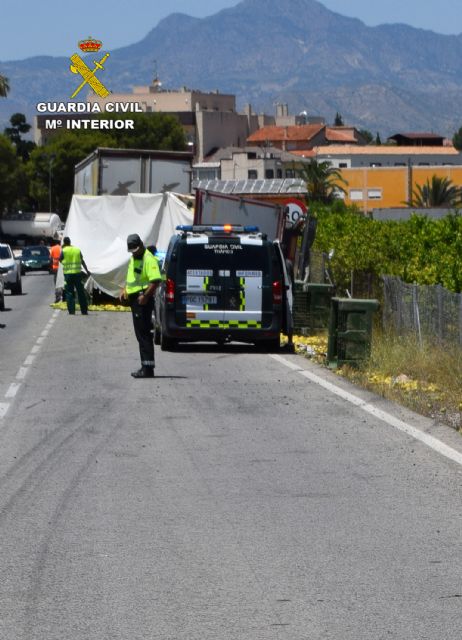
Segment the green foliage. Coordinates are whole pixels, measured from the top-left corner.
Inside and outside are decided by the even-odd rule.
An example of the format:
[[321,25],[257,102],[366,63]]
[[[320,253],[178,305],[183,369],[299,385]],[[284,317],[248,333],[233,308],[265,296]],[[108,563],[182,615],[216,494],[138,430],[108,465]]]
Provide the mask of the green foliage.
[[90,130],[77,132],[69,131],[64,131],[50,140],[48,144],[32,151],[31,156],[26,168],[30,183],[30,195],[35,205],[38,210],[49,210],[49,193],[50,171],[52,178],[52,210],[66,216],[72,196],[74,187],[74,167],[98,146],[115,146],[115,139],[108,134]]
[[[145,113],[124,115],[125,119],[134,119],[134,130],[115,130],[110,132],[115,139],[116,146],[119,148],[170,150],[180,151],[186,149],[186,142],[183,129],[178,119],[171,115],[159,113],[153,113],[149,114]],[[120,114],[111,114],[112,119],[121,119]],[[101,117],[108,118],[108,114],[102,114]]]
[[379,132],[377,132],[375,142],[376,145],[382,145],[382,144],[381,138]]
[[339,112],[337,112],[334,121],[334,126],[344,126],[343,118]]
[[337,197],[338,192],[344,192],[343,184],[347,184],[343,178],[339,169],[334,168],[328,161],[319,161],[313,159],[305,163],[298,169],[298,175],[306,184],[308,199],[310,203],[319,202],[326,204],[334,202]]
[[342,288],[348,288],[352,271],[364,271],[379,277],[384,274],[398,276],[408,282],[415,282],[422,285],[439,284],[452,291],[462,292],[462,215],[450,214],[439,220],[433,220],[426,217],[414,215],[407,221],[377,221],[365,216],[354,208],[337,205],[333,208],[317,204],[311,208],[318,219],[317,233],[314,249],[327,252],[331,249],[335,250],[331,265],[336,283]]
[[459,206],[462,201],[462,196],[461,189],[455,186],[449,178],[445,177],[440,177],[433,175],[431,181],[428,178],[424,185],[417,185],[412,194],[411,200],[406,204],[411,207],[426,208],[434,207],[451,208]]
[[21,178],[21,163],[16,154],[15,148],[7,137],[0,134],[0,216],[6,210],[12,206],[16,200]]
[[454,134],[452,142],[454,146],[458,151],[462,151],[462,127]]
[[4,129],[4,133],[11,141],[15,146],[17,155],[21,157],[24,161],[28,161],[31,151],[36,147],[35,143],[29,140],[23,140],[21,136],[29,132],[32,126],[27,123],[25,115],[21,113],[16,113],[11,116],[10,121],[11,126]]
[[359,132],[365,140],[366,144],[372,144],[374,140],[373,134],[368,130],[365,129],[361,129]]

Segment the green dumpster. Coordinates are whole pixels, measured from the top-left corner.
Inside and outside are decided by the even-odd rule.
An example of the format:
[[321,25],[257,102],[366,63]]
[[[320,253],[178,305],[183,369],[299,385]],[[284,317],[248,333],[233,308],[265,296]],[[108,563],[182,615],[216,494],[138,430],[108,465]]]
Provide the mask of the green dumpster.
[[334,286],[329,284],[317,283],[309,283],[304,286],[307,293],[308,319],[308,327],[311,332],[324,329],[327,329],[329,323],[331,300],[334,293]]
[[331,305],[329,323],[328,350],[327,355],[328,365],[333,368],[347,364],[354,366],[358,365],[360,361],[367,359],[370,354],[372,332],[373,314],[380,307],[377,300],[343,298],[332,298]]
[[294,300],[293,305],[294,332],[308,332],[312,333],[318,330],[327,329],[329,320],[330,306],[330,302],[334,292],[334,286],[329,284],[319,283],[306,283],[296,282],[293,289]]
[[308,301],[306,292],[304,290],[304,283],[296,280],[293,287],[293,307],[292,311],[294,328],[294,334],[298,333],[307,326],[308,306]]

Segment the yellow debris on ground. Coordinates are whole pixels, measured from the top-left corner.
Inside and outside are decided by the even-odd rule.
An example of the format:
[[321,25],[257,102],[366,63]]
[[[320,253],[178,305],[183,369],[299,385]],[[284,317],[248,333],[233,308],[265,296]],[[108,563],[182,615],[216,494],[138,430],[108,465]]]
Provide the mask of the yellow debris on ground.
[[[106,304],[104,305],[90,305],[88,306],[88,310],[94,312],[125,312],[130,311],[130,307],[121,305]],[[52,303],[50,306],[55,309],[63,310],[67,310],[66,302],[60,302],[58,303]],[[75,308],[80,309],[78,303]]]

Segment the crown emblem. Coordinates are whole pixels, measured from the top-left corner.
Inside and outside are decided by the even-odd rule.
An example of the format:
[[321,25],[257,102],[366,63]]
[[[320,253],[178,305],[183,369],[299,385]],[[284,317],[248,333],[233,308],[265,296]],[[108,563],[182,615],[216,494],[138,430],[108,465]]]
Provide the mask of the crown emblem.
[[102,41],[92,38],[90,35],[87,39],[79,41],[78,45],[81,50],[85,53],[89,53],[96,52],[100,50],[102,46]]

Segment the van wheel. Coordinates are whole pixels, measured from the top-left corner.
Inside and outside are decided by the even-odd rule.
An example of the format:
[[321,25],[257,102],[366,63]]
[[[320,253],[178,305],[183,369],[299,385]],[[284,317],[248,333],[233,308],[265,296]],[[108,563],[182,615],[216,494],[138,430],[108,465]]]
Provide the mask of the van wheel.
[[161,328],[160,333],[160,346],[162,351],[172,351],[174,350],[176,345],[176,341],[172,338],[166,337]]

